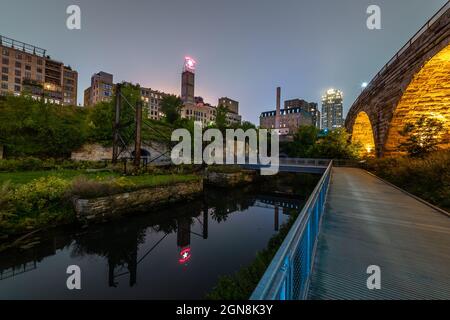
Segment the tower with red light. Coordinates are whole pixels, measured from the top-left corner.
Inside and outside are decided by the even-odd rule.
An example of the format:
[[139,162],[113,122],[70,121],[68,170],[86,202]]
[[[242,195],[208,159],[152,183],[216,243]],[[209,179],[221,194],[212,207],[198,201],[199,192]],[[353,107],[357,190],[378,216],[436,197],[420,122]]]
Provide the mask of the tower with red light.
[[185,57],[184,68],[183,68],[181,88],[181,97],[182,101],[186,104],[195,104],[195,72],[196,62],[193,58],[189,57]]

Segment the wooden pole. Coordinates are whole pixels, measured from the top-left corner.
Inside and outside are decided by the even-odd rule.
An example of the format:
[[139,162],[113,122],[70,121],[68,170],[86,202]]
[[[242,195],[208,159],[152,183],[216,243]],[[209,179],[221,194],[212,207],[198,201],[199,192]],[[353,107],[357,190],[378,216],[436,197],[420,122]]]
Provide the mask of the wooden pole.
[[134,164],[137,169],[140,165],[141,155],[141,140],[142,120],[142,102],[138,101],[136,105],[135,124],[136,128],[135,139],[135,153]]
[[119,154],[119,137],[120,123],[121,101],[121,84],[117,84],[116,87],[116,91],[115,112],[115,118],[113,126],[113,149],[112,162],[113,164],[117,163],[118,158]]

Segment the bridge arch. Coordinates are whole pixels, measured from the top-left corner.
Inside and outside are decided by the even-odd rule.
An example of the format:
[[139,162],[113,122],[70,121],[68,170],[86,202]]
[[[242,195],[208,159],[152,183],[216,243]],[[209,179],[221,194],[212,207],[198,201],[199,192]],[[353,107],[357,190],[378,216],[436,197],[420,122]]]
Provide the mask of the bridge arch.
[[[376,155],[380,157],[399,154],[398,146],[401,142],[398,133],[404,127],[404,123],[412,122],[421,116],[435,117],[445,122],[445,133],[442,141],[446,141],[446,137],[450,135],[450,120],[448,112],[450,105],[449,81],[450,75],[449,57],[450,35],[450,2],[446,3],[386,64],[375,76],[352,105],[346,117],[345,126],[350,134],[353,131],[357,116],[363,111],[368,115],[372,125],[376,150]],[[448,147],[445,142],[440,147]]]
[[403,94],[394,112],[393,117],[390,123],[386,142],[384,149],[384,155],[397,155],[402,153],[398,149],[399,145],[407,139],[399,133],[406,124],[414,124],[422,117],[435,119],[443,124],[443,131],[438,138],[440,148],[449,148],[450,128],[450,45],[448,45],[428,61],[424,65],[419,72],[415,75]]
[[370,157],[375,155],[375,144],[374,131],[369,117],[367,113],[362,111],[357,114],[353,127],[352,138],[352,143],[361,145],[360,155],[363,156]]

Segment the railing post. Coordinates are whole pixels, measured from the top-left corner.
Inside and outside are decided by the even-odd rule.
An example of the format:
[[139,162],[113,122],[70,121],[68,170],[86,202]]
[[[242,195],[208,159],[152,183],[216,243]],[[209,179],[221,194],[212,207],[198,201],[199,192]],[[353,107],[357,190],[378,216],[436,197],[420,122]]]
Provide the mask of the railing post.
[[307,224],[306,236],[307,242],[307,246],[306,244],[307,249],[306,259],[306,273],[307,277],[309,277],[310,269],[310,264],[311,244],[310,233],[311,233],[310,229],[311,221],[309,220]]
[[320,214],[321,209],[322,211],[321,201],[322,203],[322,192],[320,192],[319,201],[316,203],[315,212],[316,229],[315,231],[317,236],[319,230]]

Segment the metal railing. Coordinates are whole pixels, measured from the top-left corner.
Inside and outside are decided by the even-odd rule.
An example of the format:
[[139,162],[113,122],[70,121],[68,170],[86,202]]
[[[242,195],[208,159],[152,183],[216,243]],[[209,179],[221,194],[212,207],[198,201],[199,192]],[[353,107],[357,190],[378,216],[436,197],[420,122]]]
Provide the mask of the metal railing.
[[41,57],[45,57],[46,55],[46,50],[17,40],[7,37],[0,35],[0,45],[11,48],[16,50],[20,50],[27,53],[37,55]]
[[330,164],[331,160],[329,159],[320,159],[300,158],[280,158],[280,162],[279,160],[280,165],[294,165],[311,166],[321,167],[320,166],[326,167]]
[[327,169],[320,180],[282,244],[273,259],[252,295],[250,300],[301,300],[306,299],[312,270],[318,236],[331,176],[333,161],[330,162]]
[[383,73],[387,70],[389,66],[390,66],[399,59],[399,58],[416,40],[436,22],[440,18],[450,9],[450,1],[448,1],[436,14],[427,21],[419,31],[415,33],[405,45],[400,49],[398,51],[383,67],[374,77],[370,82],[363,92],[357,99],[354,104],[356,104],[360,99],[363,93],[370,88],[381,75]]

